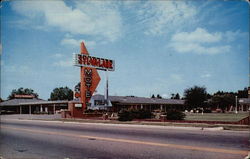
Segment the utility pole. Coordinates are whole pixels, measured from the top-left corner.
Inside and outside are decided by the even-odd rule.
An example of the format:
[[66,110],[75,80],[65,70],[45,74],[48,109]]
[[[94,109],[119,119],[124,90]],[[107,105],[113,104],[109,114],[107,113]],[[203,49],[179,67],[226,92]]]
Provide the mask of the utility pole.
[[238,113],[237,108],[237,96],[235,96],[235,106],[236,106],[235,111],[236,115]]

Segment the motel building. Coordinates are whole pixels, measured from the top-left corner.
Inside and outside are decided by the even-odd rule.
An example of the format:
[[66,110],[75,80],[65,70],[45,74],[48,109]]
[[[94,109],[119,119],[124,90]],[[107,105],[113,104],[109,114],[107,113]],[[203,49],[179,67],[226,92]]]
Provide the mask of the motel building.
[[[150,112],[156,111],[160,111],[165,112],[170,109],[176,109],[184,111],[186,107],[185,108],[184,100],[172,99],[147,98],[146,97],[124,96],[109,96],[108,101],[108,105],[105,105],[105,96],[98,94],[92,96],[88,109],[95,110],[107,110],[111,112],[117,113],[121,110],[126,110],[133,109],[138,110],[142,109],[152,111]],[[59,113],[64,110],[69,110],[70,103],[79,101],[76,99],[69,101],[65,100],[53,101],[44,100],[36,98],[31,95],[15,95],[14,99],[7,100],[0,103],[1,114],[55,114]],[[250,98],[240,98],[238,104],[238,112],[245,111],[250,111]]]
[[[151,111],[158,110],[166,112],[167,110],[172,109],[184,110],[185,109],[184,100],[170,99],[169,99],[150,98],[131,96],[109,96],[109,104],[110,102],[108,109],[109,110],[113,112],[118,112],[125,109],[125,110],[130,109],[139,110],[141,109]],[[104,103],[105,99],[103,95],[97,94],[92,97],[90,101],[91,104],[90,109],[94,109],[105,108]]]
[[[142,109],[152,111],[156,110],[167,111],[168,109],[172,109],[185,110],[184,100],[169,99],[147,98],[143,97],[127,96],[109,96],[108,105],[105,105],[105,99],[103,95],[97,94],[92,96],[88,109],[95,110],[107,110],[113,112],[118,112],[125,109],[138,109],[136,110]],[[59,111],[68,110],[70,103],[75,102],[77,100],[69,101],[49,101],[36,98],[30,95],[15,95],[14,99],[7,100],[1,103],[0,104],[1,110],[1,114],[55,114],[61,112]]]
[[[98,94],[92,96],[88,109],[95,110],[107,110],[111,112],[118,112],[121,110],[126,110],[133,109],[138,110],[142,109],[152,111],[150,112],[156,111],[160,111],[165,112],[170,109],[175,109],[184,111],[186,107],[185,108],[184,100],[170,99],[148,98],[144,97],[128,96],[108,96],[108,105],[105,105],[105,96]],[[39,99],[31,95],[15,95],[14,98],[0,103],[1,114],[55,114],[59,113],[64,110],[69,110],[69,106],[71,102],[75,102],[78,100],[66,101],[68,100],[51,101]],[[240,98],[238,104],[238,112],[245,111],[250,111],[250,98]]]

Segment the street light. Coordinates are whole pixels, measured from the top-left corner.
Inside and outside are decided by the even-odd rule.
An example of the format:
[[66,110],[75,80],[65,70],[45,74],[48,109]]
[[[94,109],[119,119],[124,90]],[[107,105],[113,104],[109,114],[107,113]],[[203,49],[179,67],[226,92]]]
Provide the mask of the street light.
[[235,103],[236,107],[235,111],[236,115],[238,113],[237,108],[237,96],[235,96]]

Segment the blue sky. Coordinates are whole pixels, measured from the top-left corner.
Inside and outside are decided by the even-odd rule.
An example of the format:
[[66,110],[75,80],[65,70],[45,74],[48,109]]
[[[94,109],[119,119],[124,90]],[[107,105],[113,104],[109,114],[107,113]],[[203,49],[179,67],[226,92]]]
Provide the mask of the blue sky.
[[[213,93],[219,90],[226,91],[236,91],[249,85],[249,4],[245,1],[138,1],[61,1],[57,0],[51,1],[36,1],[24,0],[12,1],[5,1],[1,3],[1,98],[6,99],[12,90],[20,87],[31,88],[38,93],[40,98],[48,99],[52,90],[56,87],[67,86],[73,89],[80,79],[80,70],[72,64],[72,53],[79,53],[80,42],[84,41],[90,55],[100,57],[109,58],[115,60],[116,68],[115,72],[109,72],[109,88],[110,95],[131,95],[148,97],[154,94],[159,94],[168,99],[173,92],[183,94],[184,89],[197,85],[206,87],[209,93]],[[102,79],[97,89],[97,93],[104,94],[105,72],[99,71]]]

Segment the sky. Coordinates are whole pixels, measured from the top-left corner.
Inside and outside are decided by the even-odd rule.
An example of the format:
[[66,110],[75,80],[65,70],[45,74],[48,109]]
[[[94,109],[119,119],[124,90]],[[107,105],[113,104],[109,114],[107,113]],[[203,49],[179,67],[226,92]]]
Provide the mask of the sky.
[[[185,89],[189,88],[195,85],[207,87],[207,93],[214,93],[218,91],[237,91],[249,86],[249,4],[245,1],[225,1],[219,0],[209,1],[173,1],[169,0],[161,1],[146,0],[116,1],[112,0],[100,1],[74,1],[46,0],[40,1],[20,0],[2,1],[1,4],[1,94],[1,98],[6,99],[12,90],[21,87],[33,89],[43,99],[48,99],[54,88],[67,86],[72,89],[80,80],[80,68],[73,65],[73,53],[80,53],[80,42],[84,41],[90,55],[115,60],[115,71],[108,72],[109,84],[109,95],[149,97],[153,94],[159,94],[165,98],[170,98],[172,93],[178,93],[182,96]],[[105,86],[105,72],[99,71],[101,79],[96,93],[104,94]]]

